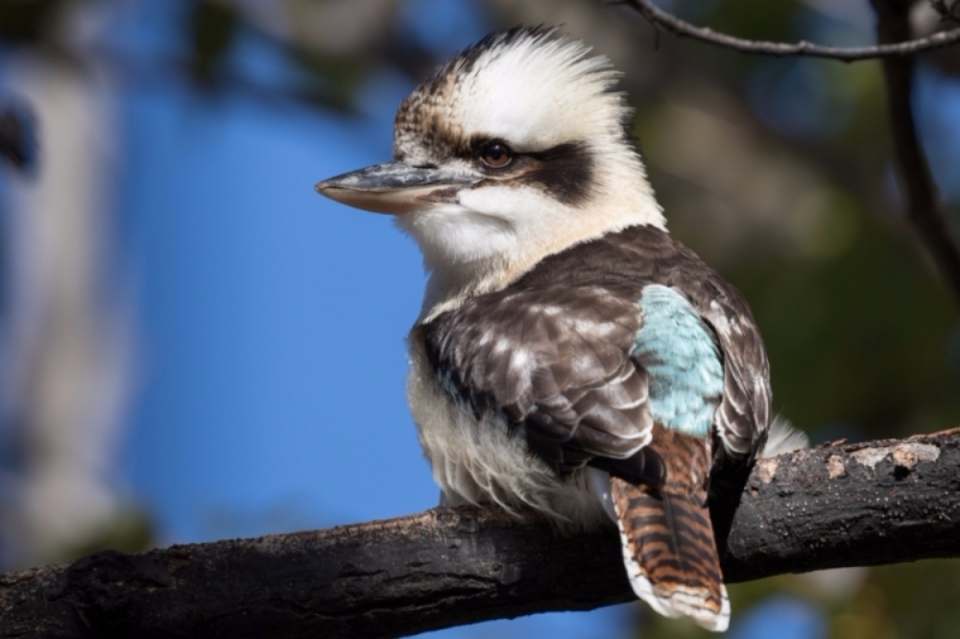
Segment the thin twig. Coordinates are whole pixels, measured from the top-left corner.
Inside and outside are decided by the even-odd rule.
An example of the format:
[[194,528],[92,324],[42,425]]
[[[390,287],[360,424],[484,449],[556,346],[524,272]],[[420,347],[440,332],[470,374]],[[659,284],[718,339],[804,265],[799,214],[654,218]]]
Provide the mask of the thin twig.
[[[882,62],[885,76],[893,140],[901,178],[908,218],[939,264],[950,283],[956,296],[960,300],[960,255],[947,227],[940,197],[918,137],[911,100],[915,60],[911,57],[885,58]],[[877,31],[880,44],[899,41],[908,36],[910,29],[909,16],[910,2],[906,0],[870,0],[878,16]]]
[[776,56],[802,56],[826,58],[847,62],[870,59],[907,56],[923,51],[945,47],[960,42],[960,29],[939,32],[923,38],[865,47],[832,47],[819,45],[804,41],[793,43],[748,40],[716,32],[709,28],[696,26],[660,9],[650,0],[624,0],[623,4],[632,7],[648,20],[655,27],[662,27],[680,36],[685,36],[745,53],[751,53]]

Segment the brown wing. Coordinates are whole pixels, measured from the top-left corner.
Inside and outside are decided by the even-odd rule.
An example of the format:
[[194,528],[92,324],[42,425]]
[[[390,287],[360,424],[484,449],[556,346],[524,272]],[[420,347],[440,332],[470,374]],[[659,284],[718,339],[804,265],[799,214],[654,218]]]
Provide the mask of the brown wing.
[[580,466],[595,456],[624,460],[637,452],[650,441],[652,422],[649,411],[647,376],[628,355],[641,321],[638,307],[609,287],[584,286],[571,288],[545,286],[475,297],[453,312],[444,313],[423,327],[428,357],[449,391],[479,414],[489,410],[500,411],[511,426],[524,429],[530,449],[563,473]]
[[697,255],[663,230],[649,226],[635,226],[588,243],[582,244],[548,258],[514,285],[521,287],[546,283],[570,286],[599,283],[605,286],[615,282],[626,291],[623,299],[638,300],[644,287],[654,283],[670,286],[684,294],[714,331],[723,357],[724,371],[724,397],[716,413],[715,426],[725,450],[732,458],[747,460],[762,448],[769,425],[771,396],[769,382],[769,366],[760,334],[748,305],[736,288],[700,260]]
[[769,383],[769,365],[761,337],[748,306],[736,289],[718,277],[712,284],[716,291],[708,303],[701,303],[699,311],[716,335],[723,356],[724,370],[724,392],[714,420],[717,433],[727,452],[738,458],[751,457],[762,448],[767,436],[770,415],[771,393]]

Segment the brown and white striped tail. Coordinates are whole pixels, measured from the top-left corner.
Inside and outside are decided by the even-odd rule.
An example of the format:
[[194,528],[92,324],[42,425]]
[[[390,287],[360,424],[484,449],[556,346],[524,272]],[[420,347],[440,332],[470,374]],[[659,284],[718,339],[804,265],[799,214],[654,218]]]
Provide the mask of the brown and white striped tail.
[[707,503],[706,475],[709,471],[709,456],[706,442],[692,437],[671,433],[658,442],[656,435],[652,445],[665,461],[666,475],[663,486],[634,485],[618,477],[611,477],[611,495],[619,526],[625,564],[630,582],[636,594],[658,612],[669,617],[689,616],[706,629],[720,632],[727,629],[730,615],[729,601],[723,581]]

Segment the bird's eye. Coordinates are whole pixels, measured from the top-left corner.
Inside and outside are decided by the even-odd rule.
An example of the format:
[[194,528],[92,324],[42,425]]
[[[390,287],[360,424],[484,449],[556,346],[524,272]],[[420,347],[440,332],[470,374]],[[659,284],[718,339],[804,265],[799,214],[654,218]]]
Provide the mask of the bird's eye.
[[494,142],[484,147],[481,154],[482,161],[488,166],[492,168],[501,168],[509,164],[513,158],[513,152],[508,146],[500,142]]

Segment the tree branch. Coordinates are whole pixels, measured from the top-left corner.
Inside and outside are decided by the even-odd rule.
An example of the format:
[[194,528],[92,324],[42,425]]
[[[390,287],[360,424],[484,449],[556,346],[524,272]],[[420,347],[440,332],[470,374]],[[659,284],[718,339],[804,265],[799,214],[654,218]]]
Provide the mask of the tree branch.
[[[477,621],[554,610],[583,610],[634,599],[622,567],[618,537],[613,529],[563,538],[538,519],[514,520],[495,510],[437,508],[418,515],[315,531],[174,547],[133,555],[105,551],[71,563],[0,576],[0,626],[4,637],[35,638],[126,637],[314,637],[403,635]],[[738,499],[717,504],[713,512],[728,583],[785,573],[855,565],[872,565],[960,555],[960,428],[938,434],[863,444],[827,446],[761,461],[750,474]]]
[[622,0],[622,3],[636,10],[656,28],[662,27],[681,37],[688,37],[741,52],[777,56],[802,56],[826,58],[847,62],[869,59],[907,56],[920,52],[948,46],[960,42],[960,29],[939,32],[923,38],[908,40],[909,32],[902,38],[879,46],[857,47],[832,47],[819,45],[804,41],[797,43],[785,43],[748,40],[716,32],[709,28],[696,26],[660,9],[650,0]]
[[[947,228],[939,194],[917,134],[911,99],[915,61],[912,57],[884,58],[883,63],[894,146],[900,172],[908,218],[939,264],[951,285],[956,298],[960,300],[960,253]],[[909,18],[910,2],[906,0],[870,0],[878,17],[877,31],[879,43],[897,42],[909,37],[910,27]],[[951,33],[960,33],[959,29]]]

